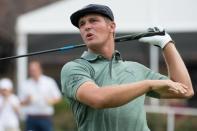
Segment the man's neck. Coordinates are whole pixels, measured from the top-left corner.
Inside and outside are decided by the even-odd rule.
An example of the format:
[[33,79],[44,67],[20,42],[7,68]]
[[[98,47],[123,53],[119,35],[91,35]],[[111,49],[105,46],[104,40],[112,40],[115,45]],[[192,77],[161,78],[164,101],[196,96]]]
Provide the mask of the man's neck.
[[38,82],[40,78],[42,75],[42,74],[39,75],[35,77],[32,77],[33,80],[37,82]]
[[111,43],[109,43],[104,46],[103,46],[100,48],[93,49],[89,49],[89,51],[94,53],[99,54],[108,59],[112,59],[112,55],[113,55],[115,49],[114,44],[116,43],[113,42]]

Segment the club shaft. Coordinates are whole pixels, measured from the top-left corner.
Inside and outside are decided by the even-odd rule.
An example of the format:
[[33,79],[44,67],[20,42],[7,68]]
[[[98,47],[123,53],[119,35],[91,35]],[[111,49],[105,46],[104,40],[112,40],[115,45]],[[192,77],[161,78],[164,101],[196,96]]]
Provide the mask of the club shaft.
[[[0,58],[0,61],[6,60],[19,58],[22,57],[27,57],[35,55],[43,54],[48,53],[60,51],[62,51],[78,48],[87,46],[84,44],[78,44],[80,45],[75,45],[65,46],[61,48],[58,48],[46,50],[35,52],[30,53],[22,55],[12,56],[8,57]],[[140,38],[145,37],[157,35],[164,35],[165,33],[165,31],[161,32],[154,32],[140,33],[129,35],[122,36],[118,37],[115,38],[115,42],[121,42],[133,40],[136,40]]]

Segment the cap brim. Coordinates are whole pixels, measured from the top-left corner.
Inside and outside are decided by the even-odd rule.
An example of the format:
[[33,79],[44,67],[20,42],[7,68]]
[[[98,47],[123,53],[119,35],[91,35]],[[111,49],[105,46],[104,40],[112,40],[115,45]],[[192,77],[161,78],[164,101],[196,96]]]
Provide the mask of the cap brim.
[[90,13],[95,14],[93,13],[98,14],[99,14],[107,17],[112,20],[109,16],[106,15],[106,11],[104,10],[89,9],[85,9],[77,11],[71,15],[70,19],[72,24],[78,28],[79,28],[78,22],[80,18],[88,14],[92,14]]

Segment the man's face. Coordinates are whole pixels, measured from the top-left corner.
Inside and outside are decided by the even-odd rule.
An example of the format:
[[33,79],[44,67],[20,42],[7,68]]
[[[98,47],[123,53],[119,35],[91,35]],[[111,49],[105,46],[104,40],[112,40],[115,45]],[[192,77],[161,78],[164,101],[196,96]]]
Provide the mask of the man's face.
[[102,46],[108,41],[110,37],[113,37],[114,29],[115,31],[115,26],[114,22],[113,22],[102,16],[98,14],[88,14],[90,15],[85,15],[85,16],[80,18],[79,23],[79,27],[82,39],[83,39],[87,46],[87,47],[92,48],[96,48]]
[[11,89],[0,89],[0,94],[5,97],[10,95],[12,91]]
[[40,64],[36,62],[31,62],[29,66],[29,73],[30,77],[32,77],[34,79],[38,79],[42,73],[42,70]]

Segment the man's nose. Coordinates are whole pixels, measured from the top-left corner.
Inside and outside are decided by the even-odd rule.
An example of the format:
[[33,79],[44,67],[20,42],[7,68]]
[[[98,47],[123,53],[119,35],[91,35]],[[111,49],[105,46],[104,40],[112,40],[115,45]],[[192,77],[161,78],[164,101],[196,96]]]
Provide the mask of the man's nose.
[[92,23],[87,22],[85,25],[85,29],[86,31],[90,30],[92,25],[90,24]]

